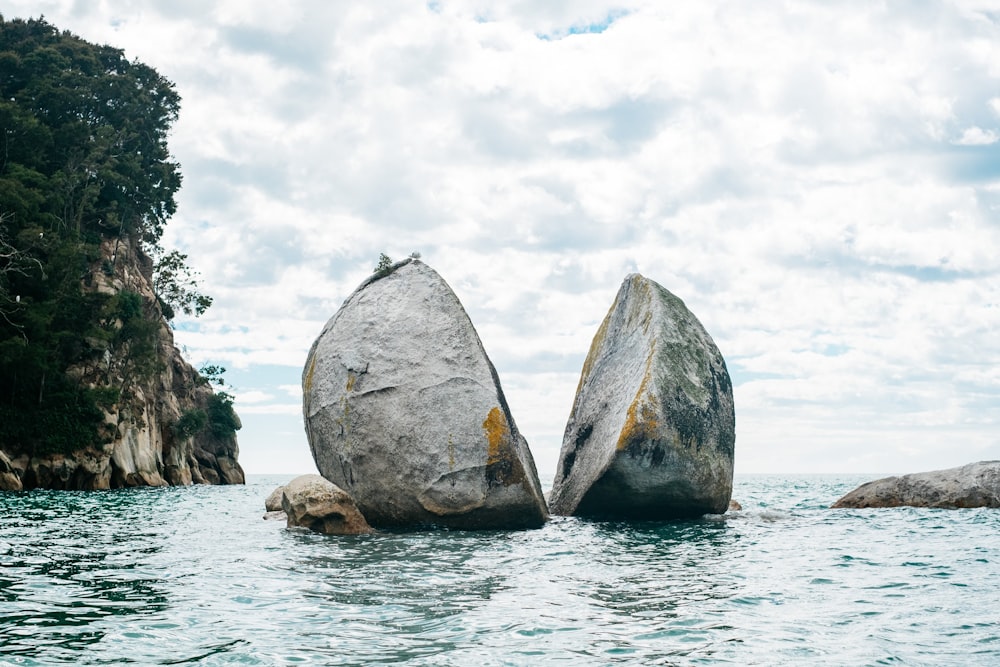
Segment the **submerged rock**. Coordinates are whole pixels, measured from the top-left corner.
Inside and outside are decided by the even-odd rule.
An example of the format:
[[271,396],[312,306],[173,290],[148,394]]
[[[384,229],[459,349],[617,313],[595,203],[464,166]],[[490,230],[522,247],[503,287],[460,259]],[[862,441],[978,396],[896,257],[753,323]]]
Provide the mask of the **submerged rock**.
[[349,494],[319,475],[303,475],[294,479],[285,487],[282,496],[282,507],[287,517],[287,527],[303,527],[316,532],[335,535],[349,535],[366,534],[373,531]]
[[419,260],[409,259],[365,281],[328,322],[309,353],[303,373],[304,416],[308,438],[319,472],[352,495],[365,516],[376,527],[428,524],[471,529],[536,527],[547,519],[547,511],[532,456],[511,415],[495,371],[470,320],[455,294],[438,274]]
[[682,301],[655,282],[634,273],[625,279],[609,312],[595,336],[587,356],[564,437],[550,503],[554,514],[617,518],[674,518],[726,512],[732,492],[735,433],[735,421],[731,382],[723,357],[707,332]]
[[1000,507],[1000,461],[983,461],[955,468],[883,478],[862,485],[842,497],[833,504],[832,508],[880,508],[904,506],[946,508]]

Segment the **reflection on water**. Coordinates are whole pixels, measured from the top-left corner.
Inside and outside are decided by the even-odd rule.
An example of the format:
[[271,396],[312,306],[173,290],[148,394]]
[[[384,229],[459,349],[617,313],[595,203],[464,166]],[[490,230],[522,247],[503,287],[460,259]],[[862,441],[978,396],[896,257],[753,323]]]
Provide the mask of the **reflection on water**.
[[644,664],[799,664],[806,661],[830,664],[991,664],[1000,653],[998,511],[829,511],[826,506],[858,479],[759,477],[736,484],[743,512],[685,522],[599,522],[557,517],[540,530],[515,532],[424,531],[336,538],[295,531],[261,519],[263,499],[278,480],[256,480],[246,487],[150,489],[103,493],[43,492],[0,494],[0,664],[395,664],[419,665]]

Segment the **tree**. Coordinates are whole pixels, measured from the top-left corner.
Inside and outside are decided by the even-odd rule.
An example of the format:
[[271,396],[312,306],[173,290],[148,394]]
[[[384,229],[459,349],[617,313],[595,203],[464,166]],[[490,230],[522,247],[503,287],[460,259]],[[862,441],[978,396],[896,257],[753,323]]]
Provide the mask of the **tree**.
[[175,250],[168,253],[159,255],[155,260],[153,276],[154,289],[161,301],[166,319],[171,321],[177,308],[187,315],[200,316],[212,305],[212,297],[201,294],[198,290],[197,274],[186,265],[187,256]]
[[[155,373],[159,312],[153,303],[126,289],[113,296],[87,287],[102,258],[102,243],[126,244],[137,257],[159,256],[157,276],[162,304],[196,316],[212,302],[196,290],[196,274],[185,265],[185,255],[160,251],[159,241],[176,206],[175,195],[181,184],[181,174],[167,147],[168,133],[179,112],[180,98],[171,82],[146,65],[127,59],[121,50],[89,43],[42,20],[8,20],[0,16],[0,301],[0,445],[28,451],[50,451],[84,446],[97,440],[103,417],[100,410],[124,401],[135,383]],[[106,385],[94,387],[78,370],[104,369]],[[120,268],[111,260],[104,269],[113,276]],[[154,264],[140,266],[152,278]]]
[[11,294],[10,286],[10,277],[16,276],[27,277],[33,272],[42,273],[42,266],[40,262],[17,248],[7,241],[5,230],[6,216],[0,210],[0,317],[10,326],[23,335],[23,328],[10,319],[14,309],[20,308],[21,296],[17,294]]

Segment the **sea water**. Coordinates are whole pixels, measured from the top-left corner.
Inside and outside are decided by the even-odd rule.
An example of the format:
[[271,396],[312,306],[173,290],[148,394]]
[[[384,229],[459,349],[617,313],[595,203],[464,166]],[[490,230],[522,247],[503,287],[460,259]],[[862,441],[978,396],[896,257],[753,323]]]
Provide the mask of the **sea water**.
[[252,476],[245,487],[197,487],[84,492],[38,491],[0,494],[0,665],[167,665],[783,665],[1000,665],[1000,510],[830,510],[833,500],[871,476],[737,476],[734,494],[743,511],[682,522],[600,522],[557,517],[538,530],[389,532],[357,537],[320,536],[262,519],[264,497],[287,478]]

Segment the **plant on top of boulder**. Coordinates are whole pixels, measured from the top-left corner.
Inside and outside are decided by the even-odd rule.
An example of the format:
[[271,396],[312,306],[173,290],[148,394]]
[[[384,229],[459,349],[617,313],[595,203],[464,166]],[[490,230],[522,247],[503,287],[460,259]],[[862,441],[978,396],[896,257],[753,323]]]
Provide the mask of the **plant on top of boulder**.
[[393,260],[387,255],[385,253],[381,253],[377,265],[374,270],[374,275],[381,278],[387,276],[392,272]]

